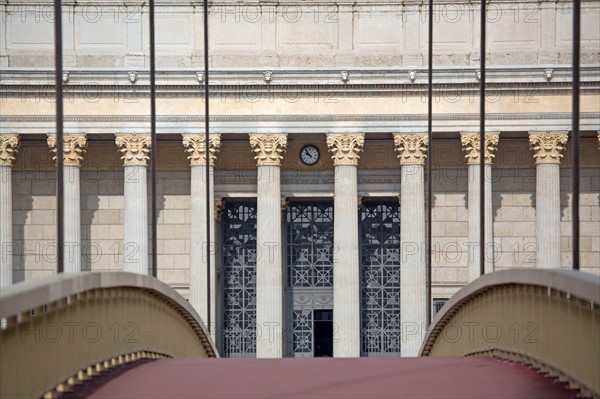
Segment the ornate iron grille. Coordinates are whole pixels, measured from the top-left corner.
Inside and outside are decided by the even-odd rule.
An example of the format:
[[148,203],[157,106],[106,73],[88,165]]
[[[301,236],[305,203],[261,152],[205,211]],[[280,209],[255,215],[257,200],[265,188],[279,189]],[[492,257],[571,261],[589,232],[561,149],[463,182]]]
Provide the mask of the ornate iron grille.
[[333,205],[329,202],[311,202],[291,202],[287,211],[286,223],[287,235],[287,248],[288,286],[293,287],[333,287]]
[[360,214],[361,279],[362,321],[362,353],[367,356],[393,354],[400,354],[400,230],[399,207],[396,203],[363,203]]
[[311,357],[313,354],[313,310],[310,309],[293,310],[293,350],[295,357]]
[[256,231],[256,204],[248,203],[226,203],[222,218],[222,246],[223,294],[223,347],[222,354],[226,357],[254,357],[256,352]]

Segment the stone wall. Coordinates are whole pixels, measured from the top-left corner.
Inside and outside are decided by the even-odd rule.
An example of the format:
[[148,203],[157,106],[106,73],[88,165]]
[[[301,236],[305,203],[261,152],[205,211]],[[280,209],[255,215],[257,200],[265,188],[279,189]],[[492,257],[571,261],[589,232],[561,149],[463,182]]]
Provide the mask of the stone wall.
[[[416,0],[344,3],[319,0],[300,2],[290,0],[245,2],[222,0],[211,2],[209,23],[210,31],[211,67],[260,67],[382,67],[427,65],[427,7]],[[65,67],[98,68],[148,68],[148,4],[140,1],[123,2],[87,0],[63,5],[64,57]],[[533,2],[511,1],[493,2],[488,5],[488,65],[570,64],[571,2],[562,0]],[[52,7],[50,2],[21,1],[4,1],[0,14],[0,29],[3,33],[0,48],[0,65],[4,67],[53,67]],[[158,68],[192,68],[201,66],[203,61],[202,7],[195,3],[169,0],[156,5],[156,32],[157,64]],[[465,1],[444,1],[437,4],[434,11],[435,66],[479,65],[478,23],[479,17],[478,5]],[[584,1],[582,7],[582,63],[599,63],[597,48],[600,43],[600,34],[596,28],[600,8],[596,1]]]

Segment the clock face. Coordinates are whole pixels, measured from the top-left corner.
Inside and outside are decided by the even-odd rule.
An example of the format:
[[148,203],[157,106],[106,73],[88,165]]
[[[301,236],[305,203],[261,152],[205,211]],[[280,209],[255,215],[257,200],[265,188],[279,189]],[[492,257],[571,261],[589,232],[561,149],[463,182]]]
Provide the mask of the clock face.
[[300,158],[303,163],[307,165],[313,165],[317,163],[320,157],[320,154],[318,148],[313,145],[306,145],[301,149],[300,154]]

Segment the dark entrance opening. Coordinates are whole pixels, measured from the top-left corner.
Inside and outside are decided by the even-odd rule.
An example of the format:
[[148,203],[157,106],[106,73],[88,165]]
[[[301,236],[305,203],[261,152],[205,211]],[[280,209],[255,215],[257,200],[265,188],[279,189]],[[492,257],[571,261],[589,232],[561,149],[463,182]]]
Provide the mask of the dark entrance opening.
[[333,357],[333,311],[329,309],[327,310],[314,310],[314,357]]

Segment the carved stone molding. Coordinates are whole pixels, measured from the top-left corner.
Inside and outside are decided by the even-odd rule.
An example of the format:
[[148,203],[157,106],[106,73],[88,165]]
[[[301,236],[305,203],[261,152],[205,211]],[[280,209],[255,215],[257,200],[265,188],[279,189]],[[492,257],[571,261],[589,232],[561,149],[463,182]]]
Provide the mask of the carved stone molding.
[[12,166],[12,162],[15,160],[15,154],[18,150],[19,144],[19,135],[0,135],[0,166]]
[[568,139],[568,134],[565,132],[533,132],[529,134],[529,139],[531,148],[534,152],[534,158],[537,163],[560,163],[560,159],[564,156],[561,153],[564,149]]
[[[203,134],[183,134],[183,144],[186,148],[185,151],[189,154],[187,158],[190,160],[190,165],[206,165],[206,136]],[[211,134],[209,137],[209,165],[214,166],[216,158],[216,154],[219,153],[221,141],[220,134]]]
[[250,144],[252,148],[252,152],[256,155],[254,157],[257,162],[257,165],[274,165],[279,166],[283,157],[283,153],[285,152],[287,144],[287,134],[250,134]]
[[396,133],[394,136],[395,150],[399,153],[398,157],[401,165],[424,165],[427,154],[428,139],[426,134],[413,134],[415,133],[405,134]]
[[121,158],[123,161],[125,166],[132,165],[139,165],[146,166],[149,158],[148,154],[150,150],[151,143],[151,139],[150,135],[142,134],[116,134],[115,142],[118,147],[122,155]]
[[[83,154],[86,150],[87,144],[87,139],[85,134],[65,134],[63,137],[63,161],[64,165],[79,166],[83,158]],[[53,160],[56,160],[56,134],[48,134],[47,143],[53,154]]]
[[[463,151],[467,152],[466,158],[468,164],[480,164],[480,138],[479,133],[461,133],[461,142],[463,146]],[[485,164],[492,164],[493,159],[495,156],[494,152],[497,150],[499,139],[499,133],[485,133]]]
[[356,134],[327,134],[327,145],[332,157],[334,165],[358,165],[359,158],[364,146],[364,133],[358,133]]

